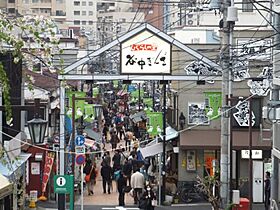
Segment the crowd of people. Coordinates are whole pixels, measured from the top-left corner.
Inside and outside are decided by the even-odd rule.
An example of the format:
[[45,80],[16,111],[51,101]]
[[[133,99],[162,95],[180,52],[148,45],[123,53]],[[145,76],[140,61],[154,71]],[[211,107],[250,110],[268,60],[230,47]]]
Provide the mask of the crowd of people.
[[141,141],[141,134],[139,131],[139,125],[131,120],[128,113],[124,112],[119,112],[118,106],[113,106],[109,107],[103,108],[104,122],[102,134],[102,148],[101,152],[103,153],[99,170],[95,160],[92,160],[88,155],[84,169],[84,174],[90,176],[90,181],[86,182],[87,191],[89,196],[94,194],[94,187],[98,173],[102,178],[102,186],[104,194],[111,194],[113,191],[113,180],[116,184],[116,190],[119,194],[118,201],[120,206],[125,206],[125,193],[129,193],[133,196],[135,204],[142,208],[149,210],[153,209],[152,201],[156,199],[156,196],[153,190],[152,186],[154,186],[153,165],[149,159],[143,159],[143,158],[139,150],[139,145]]

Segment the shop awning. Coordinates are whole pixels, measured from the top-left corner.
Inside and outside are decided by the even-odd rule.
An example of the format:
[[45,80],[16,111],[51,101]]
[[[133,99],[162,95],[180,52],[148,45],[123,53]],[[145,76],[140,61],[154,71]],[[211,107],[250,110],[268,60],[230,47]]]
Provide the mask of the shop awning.
[[[178,137],[179,133],[179,132],[174,129],[170,126],[169,126],[167,127],[166,128],[166,141],[172,140],[173,139],[177,137]],[[163,137],[164,136],[160,135],[160,138],[163,139]]]
[[[1,174],[6,177],[10,177],[14,172],[26,162],[31,155],[31,154],[26,153],[22,153],[12,162],[10,162],[4,163],[0,161],[0,174]],[[6,159],[8,162],[7,156]]]
[[97,131],[92,130],[92,128],[86,127],[84,130],[84,131],[87,135],[89,137],[92,139],[93,139],[98,142],[101,142],[102,136],[103,135],[99,132],[95,132]]
[[0,175],[0,200],[5,197],[11,194],[12,194],[13,188],[12,182],[11,184],[8,179],[1,174]]
[[[145,147],[144,148],[140,148],[140,151],[143,157],[144,158],[152,156],[159,154],[163,152],[163,143],[161,142],[156,143],[155,140],[154,140]],[[166,144],[166,151],[168,151],[173,150],[172,146],[170,144]]]

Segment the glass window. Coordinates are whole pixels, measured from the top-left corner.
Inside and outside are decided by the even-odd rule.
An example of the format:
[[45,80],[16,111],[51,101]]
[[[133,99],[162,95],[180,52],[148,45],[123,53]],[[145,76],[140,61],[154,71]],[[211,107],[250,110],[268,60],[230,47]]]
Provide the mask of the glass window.
[[93,2],[91,1],[89,1],[88,4],[89,6],[93,6]]
[[8,13],[15,13],[15,8],[8,8]]
[[39,0],[32,0],[32,3],[39,3]]
[[74,1],[74,6],[80,6],[80,1]]
[[253,12],[253,2],[252,4],[251,0],[242,0],[242,12]]
[[78,20],[74,20],[74,25],[80,25],[80,21]]
[[93,15],[93,11],[89,11],[89,16],[92,16]]
[[93,21],[89,21],[89,23],[88,21],[89,25],[93,25]]
[[86,1],[82,1],[82,6],[86,6]]
[[80,15],[80,11],[74,11],[74,15]]
[[86,21],[82,21],[82,25],[86,25]]
[[8,0],[8,3],[15,3],[15,0]]
[[23,2],[22,0],[23,4],[29,4],[29,0],[23,0]]
[[86,11],[82,11],[82,15],[85,16],[86,16]]

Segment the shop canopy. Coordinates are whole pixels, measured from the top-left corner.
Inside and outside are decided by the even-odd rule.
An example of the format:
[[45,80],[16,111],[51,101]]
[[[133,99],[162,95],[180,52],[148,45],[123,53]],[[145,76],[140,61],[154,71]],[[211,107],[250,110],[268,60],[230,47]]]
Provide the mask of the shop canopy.
[[[179,133],[179,132],[175,130],[175,129],[170,126],[166,127],[166,141],[172,140],[173,139],[177,137],[178,137]],[[163,137],[164,136],[160,135],[160,138],[163,139]]]
[[[146,145],[146,147],[142,148],[140,148],[140,151],[143,157],[144,158],[154,156],[163,152],[163,144],[162,142],[158,142],[155,140],[152,141],[152,142]],[[166,144],[166,151],[170,151],[174,149],[173,148],[170,144]]]
[[6,177],[1,174],[0,175],[0,200],[5,197],[11,194],[12,194],[13,190],[13,186]]
[[130,119],[135,123],[141,122],[142,120],[146,120],[147,118],[146,113],[142,111],[140,112],[138,112],[132,115],[130,115]]
[[19,168],[26,162],[31,155],[32,154],[25,153],[21,153],[14,161],[10,162],[8,162],[8,158],[6,157],[7,162],[4,162],[4,163],[0,161],[0,174],[8,178]]

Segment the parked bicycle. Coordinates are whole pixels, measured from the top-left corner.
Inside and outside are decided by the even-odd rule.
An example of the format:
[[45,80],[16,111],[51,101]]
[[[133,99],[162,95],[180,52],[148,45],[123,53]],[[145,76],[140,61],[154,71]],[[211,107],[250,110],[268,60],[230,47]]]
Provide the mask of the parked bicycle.
[[202,193],[196,186],[196,182],[184,182],[179,189],[177,194],[178,194],[180,200],[185,203],[200,202],[205,201],[207,200],[207,196]]

